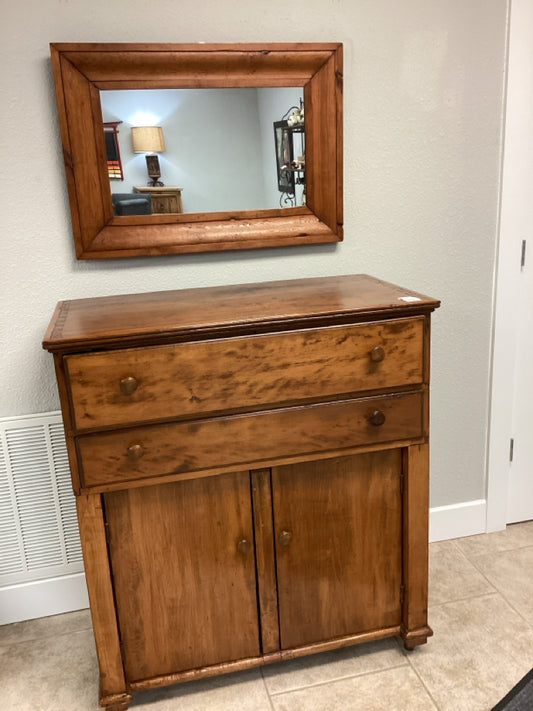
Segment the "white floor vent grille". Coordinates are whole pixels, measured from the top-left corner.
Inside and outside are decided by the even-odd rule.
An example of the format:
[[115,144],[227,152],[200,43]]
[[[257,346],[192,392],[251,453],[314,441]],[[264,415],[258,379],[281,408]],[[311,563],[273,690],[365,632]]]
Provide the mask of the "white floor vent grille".
[[72,491],[66,447],[60,413],[48,413],[44,415],[0,419],[0,587],[81,572],[83,567],[74,496]]

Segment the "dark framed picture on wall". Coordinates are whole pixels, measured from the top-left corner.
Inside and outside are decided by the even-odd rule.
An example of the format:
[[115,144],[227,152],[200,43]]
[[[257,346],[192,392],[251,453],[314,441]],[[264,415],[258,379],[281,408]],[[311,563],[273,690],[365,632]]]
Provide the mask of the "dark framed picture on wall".
[[124,180],[123,168],[122,167],[120,152],[118,137],[118,125],[123,122],[119,121],[117,122],[107,122],[103,123],[104,129],[107,159],[108,174],[110,179],[115,180]]

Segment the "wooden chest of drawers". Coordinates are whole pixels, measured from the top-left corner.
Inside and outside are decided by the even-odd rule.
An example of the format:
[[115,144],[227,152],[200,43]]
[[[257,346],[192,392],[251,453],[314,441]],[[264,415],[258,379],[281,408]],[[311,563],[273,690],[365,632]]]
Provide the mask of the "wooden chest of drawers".
[[363,275],[89,299],[59,303],[43,343],[54,354],[79,520],[100,670],[100,703],[110,710],[127,709],[132,690],[234,670],[399,633],[408,649],[425,642],[431,633],[427,620],[428,445],[429,318],[439,301]]

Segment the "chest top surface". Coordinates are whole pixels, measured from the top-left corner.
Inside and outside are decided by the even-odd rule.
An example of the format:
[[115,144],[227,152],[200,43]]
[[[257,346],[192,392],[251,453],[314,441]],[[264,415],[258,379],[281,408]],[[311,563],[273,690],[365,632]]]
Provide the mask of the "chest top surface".
[[153,344],[259,332],[274,329],[282,330],[332,324],[339,322],[401,317],[430,312],[440,305],[438,300],[367,275],[345,275],[302,279],[89,298],[59,302],[43,340],[43,347],[51,352],[64,353],[90,349],[102,349]]

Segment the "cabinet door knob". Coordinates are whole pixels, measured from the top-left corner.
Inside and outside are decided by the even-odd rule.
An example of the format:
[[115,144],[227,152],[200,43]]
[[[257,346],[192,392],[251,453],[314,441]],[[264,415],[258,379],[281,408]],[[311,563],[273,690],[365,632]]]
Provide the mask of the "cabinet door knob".
[[243,555],[247,555],[249,552],[251,548],[251,544],[249,540],[245,539],[242,539],[238,542],[237,547],[238,551]]
[[280,533],[279,540],[280,544],[284,546],[288,546],[291,543],[292,539],[292,532],[286,531],[285,530]]
[[385,351],[382,346],[377,346],[372,349],[370,353],[370,357],[372,362],[380,362],[384,360],[385,356]]
[[138,385],[138,381],[133,376],[128,376],[120,380],[120,388],[122,393],[126,395],[131,395],[137,389]]
[[384,412],[379,410],[373,411],[369,417],[369,421],[372,425],[376,426],[380,426],[384,424],[386,417]]
[[134,461],[140,459],[144,455],[145,451],[143,447],[139,444],[135,444],[128,447],[127,452],[129,459]]

